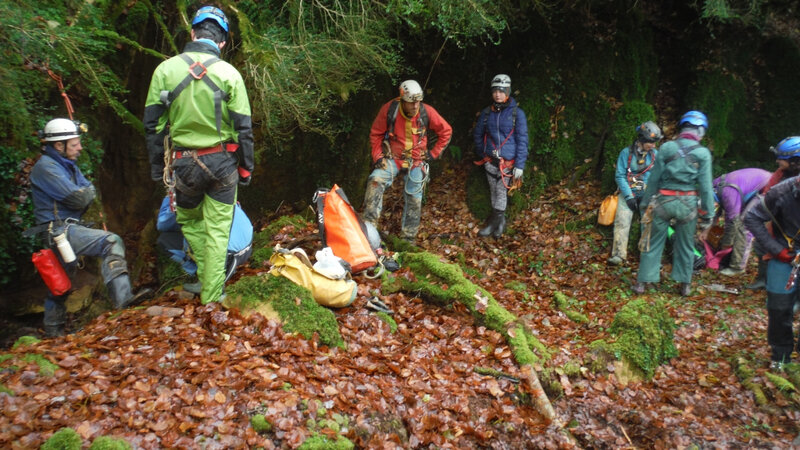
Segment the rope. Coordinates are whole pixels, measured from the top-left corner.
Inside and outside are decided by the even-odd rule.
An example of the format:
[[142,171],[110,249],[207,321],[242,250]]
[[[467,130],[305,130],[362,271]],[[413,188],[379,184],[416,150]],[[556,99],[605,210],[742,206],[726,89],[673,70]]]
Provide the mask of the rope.
[[65,90],[61,76],[54,73],[51,69],[47,68],[47,72],[50,77],[57,83],[60,93],[63,98],[65,102],[66,109],[68,113],[70,120],[74,120],[73,117],[74,109],[72,105],[68,95]]
[[407,195],[414,196],[423,192],[427,183],[429,179],[429,164],[424,161],[420,161],[419,166],[421,166],[422,176],[420,180],[414,180],[411,175],[413,167],[408,169],[408,180],[415,183],[420,183],[420,187],[417,191],[413,193],[408,191],[408,186],[404,184],[404,191]]
[[641,238],[640,238],[638,246],[640,252],[648,252],[650,249],[650,241],[652,230],[653,215],[655,207],[656,200],[652,199],[641,218],[642,230]]

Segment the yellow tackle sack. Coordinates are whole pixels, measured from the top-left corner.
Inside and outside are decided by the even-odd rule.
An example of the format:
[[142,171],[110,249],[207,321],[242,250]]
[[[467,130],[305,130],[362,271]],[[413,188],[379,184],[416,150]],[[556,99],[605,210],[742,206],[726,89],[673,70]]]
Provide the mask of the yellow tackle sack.
[[616,193],[606,197],[601,203],[598,212],[598,224],[603,225],[612,225],[614,222],[615,215],[618,202],[618,194]]
[[351,279],[332,279],[314,270],[305,252],[299,249],[288,250],[277,247],[269,261],[272,266],[270,273],[275,276],[283,276],[298,285],[309,289],[317,303],[326,307],[339,308],[350,305],[355,299],[357,292],[357,283]]

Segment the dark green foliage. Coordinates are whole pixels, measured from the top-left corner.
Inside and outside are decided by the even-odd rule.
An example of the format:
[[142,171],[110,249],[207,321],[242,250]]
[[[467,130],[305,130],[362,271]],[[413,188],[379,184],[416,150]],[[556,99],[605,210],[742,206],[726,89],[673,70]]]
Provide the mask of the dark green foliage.
[[[707,135],[708,146],[713,150],[714,159],[725,158],[728,153],[747,155],[755,145],[754,136],[752,132],[752,121],[749,120],[747,98],[744,84],[741,79],[730,73],[724,73],[716,70],[708,72],[699,72],[695,86],[690,89],[687,96],[691,103],[690,108],[703,111],[709,117],[709,127]],[[734,153],[728,150],[739,150]]]

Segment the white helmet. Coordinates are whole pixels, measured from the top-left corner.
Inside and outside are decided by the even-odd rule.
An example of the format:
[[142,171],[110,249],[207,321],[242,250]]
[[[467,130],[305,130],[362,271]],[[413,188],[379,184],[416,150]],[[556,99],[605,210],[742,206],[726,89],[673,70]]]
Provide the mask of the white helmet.
[[505,74],[496,74],[491,83],[491,90],[499,89],[504,91],[508,95],[510,94],[511,80],[509,76]]
[[77,123],[69,119],[61,118],[57,118],[49,121],[45,126],[41,136],[44,141],[49,142],[57,142],[79,137],[81,132]]
[[413,80],[406,80],[400,84],[399,90],[400,96],[403,101],[410,102],[415,102],[423,100],[423,92],[421,87],[417,81]]

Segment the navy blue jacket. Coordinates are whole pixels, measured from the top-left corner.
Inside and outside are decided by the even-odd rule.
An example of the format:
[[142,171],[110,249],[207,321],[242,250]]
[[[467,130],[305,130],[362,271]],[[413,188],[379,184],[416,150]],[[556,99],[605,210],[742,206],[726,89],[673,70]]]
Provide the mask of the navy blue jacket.
[[53,147],[49,145],[45,147],[43,156],[35,163],[30,175],[30,180],[32,187],[32,198],[34,205],[34,214],[37,225],[53,221],[57,219],[64,220],[68,218],[80,219],[82,215],[94,199],[96,194],[94,186],[86,179],[74,161],[68,159],[60,155]]
[[[484,109],[479,116],[473,132],[476,153],[479,158],[489,157],[496,158],[500,157],[506,160],[514,160],[514,167],[524,169],[528,154],[528,129],[525,113],[518,106],[514,98],[509,98],[507,104],[500,109],[495,108],[494,106]],[[513,121],[513,115],[516,108],[516,119]]]

